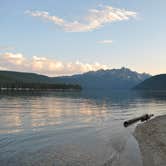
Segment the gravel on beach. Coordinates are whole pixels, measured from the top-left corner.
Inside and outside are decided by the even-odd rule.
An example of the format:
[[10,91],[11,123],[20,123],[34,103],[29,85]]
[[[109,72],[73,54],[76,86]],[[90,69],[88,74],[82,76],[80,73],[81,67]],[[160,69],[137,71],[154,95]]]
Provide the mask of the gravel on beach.
[[160,116],[146,122],[137,126],[135,131],[134,134],[138,142],[142,156],[143,166],[166,166],[166,115],[162,116]]

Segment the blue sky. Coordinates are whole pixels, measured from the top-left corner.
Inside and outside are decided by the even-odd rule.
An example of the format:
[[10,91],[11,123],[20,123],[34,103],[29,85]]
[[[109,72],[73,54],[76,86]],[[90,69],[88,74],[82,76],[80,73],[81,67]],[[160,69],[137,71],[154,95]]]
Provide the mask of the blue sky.
[[166,41],[166,23],[165,19],[166,15],[165,9],[166,1],[162,0],[153,0],[149,1],[141,0],[83,0],[28,0],[0,0],[0,69],[11,70],[35,72],[52,76],[61,75],[67,75],[85,72],[91,70],[96,70],[102,68],[106,69],[119,68],[123,66],[130,68],[139,72],[145,72],[153,74],[165,73],[166,69],[165,65],[166,59],[166,49],[165,45]]

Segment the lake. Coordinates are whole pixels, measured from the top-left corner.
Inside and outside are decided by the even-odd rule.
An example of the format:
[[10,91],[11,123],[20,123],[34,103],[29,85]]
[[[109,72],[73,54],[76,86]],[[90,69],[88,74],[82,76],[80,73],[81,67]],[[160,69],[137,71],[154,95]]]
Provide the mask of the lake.
[[152,113],[156,116],[166,114],[166,92],[146,92],[124,91],[84,91],[80,92],[45,92],[23,93],[0,93],[0,166],[20,166],[24,165],[29,166],[33,165],[48,166],[110,166],[108,165],[115,166],[142,166],[142,162],[138,144],[133,135],[136,124],[126,128],[123,127],[123,122],[128,119],[139,116],[145,113]]

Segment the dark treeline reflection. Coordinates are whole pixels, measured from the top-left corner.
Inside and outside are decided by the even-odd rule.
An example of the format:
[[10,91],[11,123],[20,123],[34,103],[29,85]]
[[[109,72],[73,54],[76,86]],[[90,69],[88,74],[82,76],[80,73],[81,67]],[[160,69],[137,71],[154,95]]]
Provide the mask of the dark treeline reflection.
[[147,99],[145,98],[149,99],[148,98],[150,99],[161,100],[166,100],[166,91],[151,91],[145,90],[141,90],[139,91],[135,91],[135,93],[141,97]]
[[37,91],[29,90],[31,91],[0,91],[0,97],[11,96],[17,97],[26,96],[32,96],[45,97],[43,96],[49,97],[68,98],[78,99],[79,98],[92,100],[99,104],[104,101],[104,102],[108,103],[117,104],[121,103],[123,105],[124,103],[124,107],[127,103],[132,103],[141,101],[145,102],[149,102],[151,100],[162,100],[160,101],[166,100],[166,91],[145,91],[125,90],[94,90],[70,91],[66,90],[68,91],[48,91],[45,89]]

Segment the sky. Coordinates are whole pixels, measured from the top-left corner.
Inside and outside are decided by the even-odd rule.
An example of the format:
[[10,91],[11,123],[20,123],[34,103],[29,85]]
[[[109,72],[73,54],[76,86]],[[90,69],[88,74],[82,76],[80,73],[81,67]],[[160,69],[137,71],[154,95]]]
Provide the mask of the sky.
[[162,0],[75,0],[4,0],[0,0],[0,70],[9,70],[29,72],[33,72],[52,76],[69,75],[87,72],[92,70],[107,69],[126,67],[138,72],[145,72],[153,75],[157,74],[166,73],[166,45],[165,47],[166,39],[166,10],[165,12],[166,1]]

